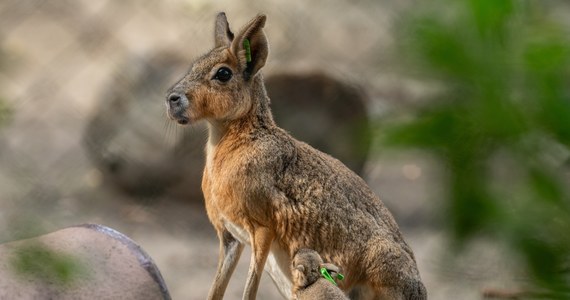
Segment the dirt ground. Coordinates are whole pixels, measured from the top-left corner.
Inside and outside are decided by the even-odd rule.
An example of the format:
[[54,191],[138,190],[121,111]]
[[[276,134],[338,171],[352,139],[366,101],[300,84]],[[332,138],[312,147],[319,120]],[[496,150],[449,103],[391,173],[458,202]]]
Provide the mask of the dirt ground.
[[[97,223],[111,227],[129,236],[146,250],[158,265],[174,299],[205,299],[217,264],[218,242],[200,200],[166,195],[150,199],[126,194],[109,183],[87,154],[84,143],[85,128],[93,114],[105,101],[105,91],[125,81],[122,66],[165,49],[190,60],[211,47],[213,20],[216,11],[226,10],[234,30],[261,10],[268,14],[267,32],[272,48],[265,74],[289,70],[300,72],[317,69],[362,85],[370,96],[370,116],[378,116],[414,101],[424,89],[421,84],[400,78],[394,73],[396,63],[390,56],[394,42],[392,29],[402,10],[413,5],[415,1],[362,1],[356,4],[342,0],[305,2],[273,1],[192,1],[171,0],[162,2],[144,1],[3,1],[0,5],[0,99],[10,113],[0,129],[0,229],[0,242],[36,235],[80,223]],[[481,291],[486,288],[512,288],[524,283],[516,269],[516,259],[498,245],[479,240],[458,256],[452,256],[445,232],[446,216],[441,205],[444,189],[441,185],[445,173],[433,158],[418,152],[395,153],[373,148],[363,173],[365,179],[391,210],[415,253],[420,272],[431,299],[481,299]],[[241,299],[250,253],[245,250],[226,294],[226,299]],[[258,299],[281,299],[268,276],[263,276]],[[168,135],[158,120],[145,127],[159,140]],[[147,106],[161,109],[167,85],[152,91],[156,100]]]

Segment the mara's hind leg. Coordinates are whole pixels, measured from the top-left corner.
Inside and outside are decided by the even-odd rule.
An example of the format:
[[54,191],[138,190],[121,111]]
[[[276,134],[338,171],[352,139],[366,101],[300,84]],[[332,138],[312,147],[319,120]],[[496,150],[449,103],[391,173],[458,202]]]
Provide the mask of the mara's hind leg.
[[407,284],[404,289],[404,295],[405,299],[414,300],[423,300],[427,299],[427,291],[423,283],[418,279],[416,280],[411,280],[407,282]]
[[382,286],[377,292],[373,299],[378,300],[427,300],[427,292],[425,287],[421,281],[414,279],[410,279],[402,286]]
[[422,300],[427,299],[427,291],[421,280],[413,254],[409,248],[409,246],[402,241],[398,243],[384,238],[379,237],[370,241],[369,245],[375,255],[370,255],[368,260],[364,262],[368,265],[366,283],[374,290],[375,294],[374,299],[399,300]]

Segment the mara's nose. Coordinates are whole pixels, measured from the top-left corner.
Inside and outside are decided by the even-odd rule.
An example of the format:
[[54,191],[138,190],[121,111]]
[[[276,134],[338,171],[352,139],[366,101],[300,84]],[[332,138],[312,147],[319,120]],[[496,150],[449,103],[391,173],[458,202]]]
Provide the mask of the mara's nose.
[[182,98],[178,93],[172,93],[166,98],[168,98],[168,102],[172,104],[176,104],[179,103]]

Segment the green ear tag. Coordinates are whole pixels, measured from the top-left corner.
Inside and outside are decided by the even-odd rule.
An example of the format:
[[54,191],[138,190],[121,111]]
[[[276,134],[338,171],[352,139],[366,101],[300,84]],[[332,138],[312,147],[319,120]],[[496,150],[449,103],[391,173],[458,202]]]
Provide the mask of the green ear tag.
[[243,44],[244,48],[246,52],[246,61],[247,63],[251,62],[252,58],[251,57],[251,50],[250,43],[248,39],[244,39]]
[[[321,275],[330,282],[334,284],[336,286],[337,284],[328,271],[325,267],[321,267],[320,270]],[[344,276],[338,272],[337,279],[342,280],[344,279]]]

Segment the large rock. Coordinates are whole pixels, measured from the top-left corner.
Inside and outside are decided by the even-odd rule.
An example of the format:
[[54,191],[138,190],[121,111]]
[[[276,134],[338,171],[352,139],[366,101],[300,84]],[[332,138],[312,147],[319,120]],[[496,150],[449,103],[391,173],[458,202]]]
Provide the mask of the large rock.
[[171,299],[160,272],[148,254],[130,239],[124,235],[108,227],[90,224],[68,228],[30,239],[0,244],[0,299],[127,299],[138,300]]

